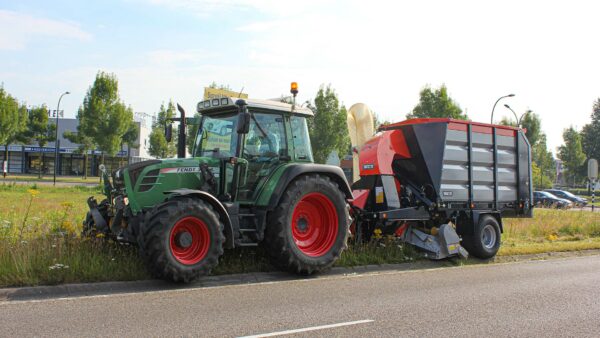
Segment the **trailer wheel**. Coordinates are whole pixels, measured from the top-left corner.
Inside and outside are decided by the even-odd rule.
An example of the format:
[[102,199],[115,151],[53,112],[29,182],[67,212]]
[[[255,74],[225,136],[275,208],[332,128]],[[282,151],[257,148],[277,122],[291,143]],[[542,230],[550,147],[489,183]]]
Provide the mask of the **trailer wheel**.
[[350,220],[344,194],[340,191],[339,187],[326,176],[314,175],[306,175],[292,182],[284,193],[278,206],[269,216],[269,221],[265,233],[265,246],[273,264],[280,268],[301,274],[310,274],[328,269],[340,256],[342,251],[346,248],[349,231]]
[[145,222],[140,225],[138,240],[141,255],[153,276],[177,282],[191,282],[204,275],[208,274],[218,263],[218,259],[223,253],[223,244],[225,240],[223,233],[224,227],[217,214],[210,205],[201,200],[188,197],[170,200],[154,208],[145,218]]
[[471,255],[481,259],[488,259],[495,256],[500,247],[501,239],[501,234],[499,224],[495,217],[488,215],[484,215],[479,218],[479,222],[475,227],[472,235],[464,235],[461,243]]

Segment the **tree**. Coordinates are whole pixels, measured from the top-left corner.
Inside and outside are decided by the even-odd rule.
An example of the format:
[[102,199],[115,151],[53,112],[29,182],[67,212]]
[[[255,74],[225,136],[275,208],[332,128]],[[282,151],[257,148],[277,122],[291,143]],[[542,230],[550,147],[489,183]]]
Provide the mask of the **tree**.
[[580,170],[586,159],[585,155],[582,150],[581,137],[580,133],[572,127],[570,127],[563,132],[564,144],[559,147],[558,157],[560,158],[567,172],[567,177],[571,177],[571,184],[575,185],[580,175]]
[[16,99],[11,96],[0,85],[0,144],[5,145],[4,160],[9,162],[9,153],[8,149],[9,145],[17,142],[19,143],[23,143],[27,141],[25,133],[27,131],[28,113],[25,105],[19,105]]
[[373,112],[373,116],[374,128],[376,132],[380,126],[385,126],[391,124],[391,122],[387,120],[380,121],[378,114],[374,113]]
[[77,132],[69,131],[68,130],[63,133],[63,137],[74,143],[79,144],[79,146],[76,152],[84,155],[84,167],[83,171],[84,175],[84,178],[87,178],[88,156],[88,152],[95,149],[96,145],[93,139],[85,134],[82,130],[82,126],[86,125],[83,121],[86,117],[83,113],[83,109],[84,108],[80,107],[77,114],[77,119],[79,123],[77,127]]
[[28,138],[36,142],[40,148],[40,161],[38,177],[42,178],[42,173],[45,167],[43,152],[43,148],[49,141],[53,141],[55,137],[56,124],[49,124],[48,113],[47,106],[43,105],[31,109],[29,113],[28,128],[26,135]]
[[600,161],[600,97],[594,102],[591,117],[592,121],[584,126],[581,133],[582,135],[582,145],[584,153],[586,154],[588,158],[594,158]]
[[[106,153],[113,156],[119,151],[124,135],[131,130],[133,122],[133,111],[120,100],[118,92],[118,81],[114,74],[107,73],[100,71],[96,76],[94,83],[88,90],[81,109],[83,118],[80,121],[81,128],[79,130],[85,137],[89,137],[102,153],[103,155]],[[102,156],[102,163],[105,157]]]
[[149,149],[149,153],[153,156],[159,158],[164,158],[173,157],[177,152],[176,146],[177,140],[177,134],[173,135],[173,142],[167,142],[163,132],[167,121],[175,117],[175,111],[176,111],[174,103],[170,100],[166,107],[162,103],[155,122],[153,124],[149,142],[150,142]]
[[539,141],[542,134],[541,129],[541,121],[540,116],[536,114],[531,112],[527,112],[521,119],[521,128],[526,129],[526,135],[529,142],[533,148]]
[[[533,174],[533,181],[535,187],[542,188],[547,188],[551,187],[551,183],[555,181],[555,160],[552,152],[548,151],[547,146],[546,135],[542,132],[536,145],[532,146],[532,160],[535,167],[539,172]],[[549,186],[547,182],[550,182]]]
[[466,120],[469,117],[465,114],[463,114],[461,108],[449,97],[446,86],[442,85],[439,89],[432,90],[428,85],[421,90],[419,103],[416,105],[411,113],[407,115],[407,119],[416,118],[450,118]]
[[342,156],[349,152],[350,145],[350,141],[346,124],[347,116],[346,108],[342,105],[340,108],[339,100],[334,90],[330,86],[324,87],[322,84],[314,100],[314,105],[309,103],[308,107],[314,112],[314,118],[309,120],[309,130],[315,163],[325,163],[330,152],[335,150]]

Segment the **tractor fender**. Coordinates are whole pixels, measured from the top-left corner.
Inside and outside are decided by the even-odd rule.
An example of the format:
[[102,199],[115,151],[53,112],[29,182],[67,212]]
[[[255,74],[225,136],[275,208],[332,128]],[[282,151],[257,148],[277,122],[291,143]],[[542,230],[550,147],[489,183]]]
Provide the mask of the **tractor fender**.
[[208,203],[216,210],[224,224],[224,231],[226,239],[225,244],[225,248],[233,248],[234,246],[233,226],[227,210],[223,204],[216,198],[212,195],[204,191],[200,190],[190,189],[186,188],[177,189],[163,192],[169,195],[168,199],[178,196],[193,196],[199,198]]
[[353,198],[352,192],[342,169],[336,166],[310,163],[302,164],[293,164],[286,167],[270,197],[267,209],[270,210],[274,210],[278,205],[283,194],[291,182],[300,176],[308,174],[317,174],[324,175],[328,177],[337,184],[348,200]]
[[486,215],[490,215],[495,218],[498,222],[500,228],[500,232],[503,233],[503,227],[502,218],[499,212],[487,211],[479,211],[473,210],[472,213],[472,219],[473,227],[474,227],[479,223],[479,219],[483,216]]

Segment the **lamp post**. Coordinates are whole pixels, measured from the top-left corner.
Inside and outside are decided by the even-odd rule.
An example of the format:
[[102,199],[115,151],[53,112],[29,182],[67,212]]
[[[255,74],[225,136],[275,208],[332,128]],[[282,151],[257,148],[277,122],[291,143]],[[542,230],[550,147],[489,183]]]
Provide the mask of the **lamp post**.
[[54,169],[53,184],[55,187],[56,183],[56,179],[58,164],[58,137],[59,115],[59,109],[61,100],[64,95],[68,95],[71,92],[67,91],[66,90],[59,98],[57,106],[56,115],[56,124],[55,122],[56,127],[55,136],[55,154]]
[[507,95],[499,97],[493,106],[492,112],[491,115],[491,122],[489,123],[493,124],[493,121],[494,111],[497,104],[501,99],[509,97],[513,97],[516,95],[514,94],[509,94]]
[[532,112],[533,111],[529,109],[523,114],[519,117],[518,117],[516,113],[508,104],[504,104],[504,106],[510,110],[514,115],[517,122],[517,127],[520,127],[523,117]]

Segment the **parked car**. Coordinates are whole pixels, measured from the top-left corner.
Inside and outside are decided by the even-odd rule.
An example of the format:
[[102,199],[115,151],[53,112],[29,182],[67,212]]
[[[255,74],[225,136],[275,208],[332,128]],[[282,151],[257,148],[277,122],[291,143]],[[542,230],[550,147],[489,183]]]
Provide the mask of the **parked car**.
[[582,206],[580,207],[587,205],[588,201],[587,199],[580,197],[577,196],[567,191],[556,189],[545,189],[545,191],[550,193],[555,196],[564,199],[566,199],[572,202],[577,206]]
[[536,206],[541,207],[567,208],[571,207],[573,204],[571,201],[564,199],[558,197],[546,191],[534,191],[534,202]]

